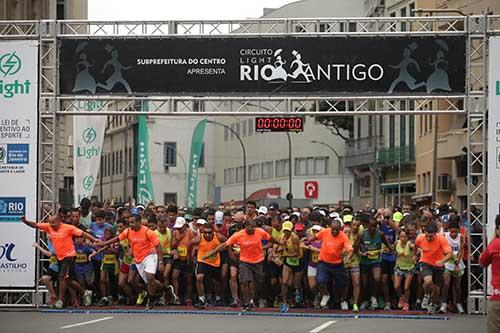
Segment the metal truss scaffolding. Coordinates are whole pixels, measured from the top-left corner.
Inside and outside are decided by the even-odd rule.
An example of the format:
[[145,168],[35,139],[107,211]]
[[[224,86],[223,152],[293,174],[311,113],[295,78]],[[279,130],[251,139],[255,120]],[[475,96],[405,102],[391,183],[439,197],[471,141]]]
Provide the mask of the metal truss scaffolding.
[[[486,231],[486,189],[487,95],[488,86],[487,75],[488,37],[500,34],[500,16],[453,16],[449,17],[421,17],[270,19],[209,21],[84,21],[80,20],[8,21],[0,22],[0,40],[20,40],[35,39],[39,41],[39,180],[38,191],[40,219],[56,212],[60,174],[57,150],[62,130],[61,124],[66,115],[130,115],[145,114],[138,108],[139,100],[150,102],[148,114],[190,116],[298,114],[309,115],[425,114],[466,113],[468,122],[468,180],[474,177],[477,181],[468,181],[468,199],[470,225],[468,272],[469,313],[486,313],[486,271],[478,266],[477,258],[487,242]],[[467,38],[467,86],[465,95],[423,96],[338,96],[334,95],[318,96],[269,96],[264,94],[248,96],[166,96],[146,97],[137,95],[119,96],[64,96],[59,94],[58,83],[58,41],[65,39],[170,38],[278,37],[291,36],[304,38],[323,36],[356,37],[376,37],[463,36]],[[43,302],[44,288],[38,286],[32,290],[0,290],[0,305],[37,306]],[[41,271],[40,258],[36,258],[38,263],[37,280]],[[346,102],[353,107],[345,108]]]

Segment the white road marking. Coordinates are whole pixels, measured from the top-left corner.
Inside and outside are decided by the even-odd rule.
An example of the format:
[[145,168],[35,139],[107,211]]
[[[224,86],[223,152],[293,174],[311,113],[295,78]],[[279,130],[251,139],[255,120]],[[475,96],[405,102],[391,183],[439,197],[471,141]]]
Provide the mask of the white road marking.
[[65,326],[59,328],[61,329],[65,329],[74,327],[81,326],[98,322],[108,320],[114,318],[112,317],[106,317],[98,319],[89,321]]
[[313,333],[317,333],[328,327],[333,324],[337,322],[335,321],[329,321],[317,327],[310,331],[308,332]]

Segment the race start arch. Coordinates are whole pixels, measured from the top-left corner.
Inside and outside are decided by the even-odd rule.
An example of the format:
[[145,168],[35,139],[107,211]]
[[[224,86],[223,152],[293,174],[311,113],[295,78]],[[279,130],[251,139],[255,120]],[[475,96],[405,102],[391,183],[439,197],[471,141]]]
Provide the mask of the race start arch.
[[[488,93],[495,87],[500,96],[500,63],[488,79],[489,41],[500,38],[500,16],[455,16],[448,17],[263,19],[234,21],[53,21],[0,21],[0,69],[5,77],[0,83],[0,107],[10,111],[21,107],[11,95],[37,89],[38,111],[31,116],[39,131],[31,133],[38,141],[29,161],[25,161],[28,147],[10,147],[26,166],[38,167],[30,173],[37,180],[37,201],[25,195],[0,195],[0,240],[19,247],[14,240],[4,239],[19,222],[15,211],[11,221],[4,221],[1,213],[4,196],[14,203],[25,202],[26,213],[43,218],[56,212],[60,172],[57,149],[61,139],[59,130],[65,115],[187,115],[206,116],[229,115],[313,115],[436,114],[463,113],[467,116],[468,138],[467,145],[468,179],[478,179],[467,183],[470,228],[468,278],[469,313],[486,313],[487,273],[478,266],[477,259],[491,233],[491,217],[498,213],[499,195],[488,220],[486,195],[487,156],[488,132],[487,125]],[[40,257],[37,252],[35,261],[15,273],[26,278],[26,282],[19,283],[0,280],[0,305],[39,306],[45,290],[36,283],[41,272]],[[35,57],[19,59],[31,63],[33,77],[28,86],[24,85],[29,78],[7,81],[15,78],[15,48],[23,48],[36,47]],[[498,147],[489,149],[491,158],[498,164]],[[148,112],[140,108],[141,101],[148,101]],[[418,72],[410,70],[409,65],[420,63]],[[6,261],[3,249],[0,266]],[[6,120],[16,120],[10,114]]]

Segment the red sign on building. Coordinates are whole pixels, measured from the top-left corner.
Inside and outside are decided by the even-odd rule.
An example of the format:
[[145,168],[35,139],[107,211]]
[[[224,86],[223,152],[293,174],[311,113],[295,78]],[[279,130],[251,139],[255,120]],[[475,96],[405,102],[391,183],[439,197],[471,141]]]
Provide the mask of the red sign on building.
[[319,183],[316,181],[305,181],[304,186],[304,197],[307,198],[316,199],[318,198],[319,188]]

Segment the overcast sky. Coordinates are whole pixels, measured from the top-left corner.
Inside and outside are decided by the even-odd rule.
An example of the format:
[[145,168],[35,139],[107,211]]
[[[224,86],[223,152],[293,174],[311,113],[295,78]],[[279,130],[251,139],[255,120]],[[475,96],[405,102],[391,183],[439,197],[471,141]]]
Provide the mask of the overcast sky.
[[262,16],[263,12],[263,8],[277,8],[288,3],[294,2],[297,0],[88,0],[89,10],[89,20],[184,20],[201,19],[208,20],[258,18]]

